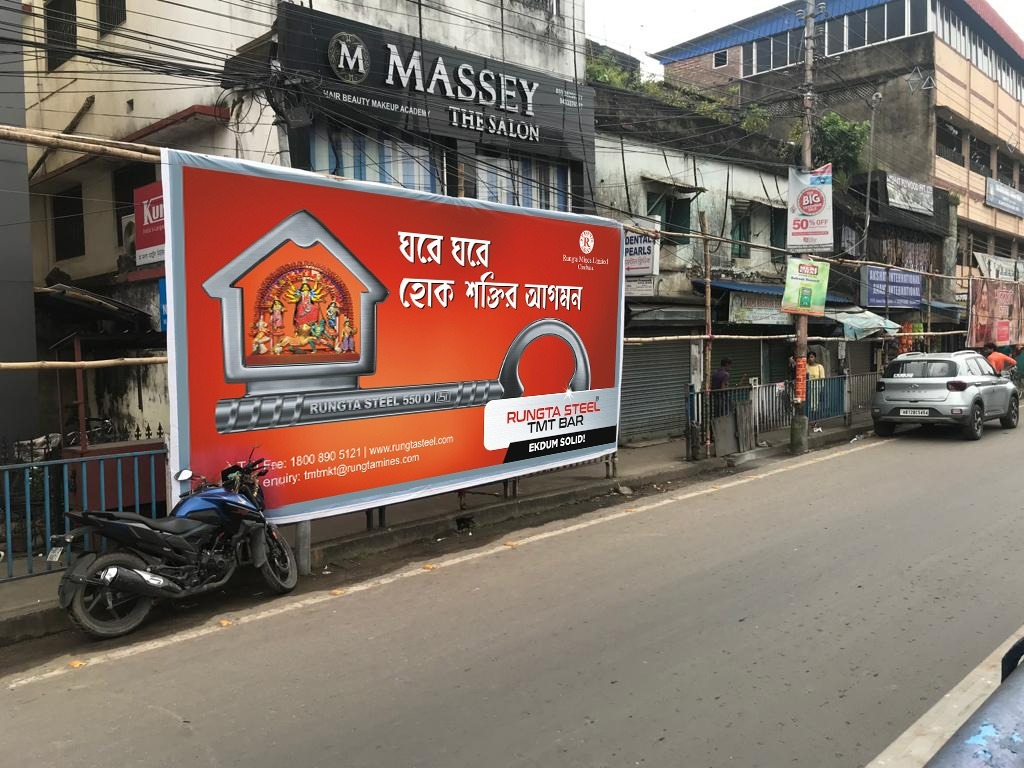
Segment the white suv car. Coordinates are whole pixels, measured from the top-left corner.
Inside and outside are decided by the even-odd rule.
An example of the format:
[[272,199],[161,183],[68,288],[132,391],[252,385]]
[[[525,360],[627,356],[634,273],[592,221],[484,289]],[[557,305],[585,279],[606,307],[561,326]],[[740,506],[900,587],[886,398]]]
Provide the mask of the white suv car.
[[880,436],[891,436],[899,423],[960,425],[966,439],[980,440],[986,420],[998,418],[1004,428],[1015,429],[1019,420],[1019,395],[1015,385],[1006,374],[998,375],[985,358],[973,350],[946,354],[906,353],[897,357],[889,364],[877,385],[872,404],[872,415],[875,433]]

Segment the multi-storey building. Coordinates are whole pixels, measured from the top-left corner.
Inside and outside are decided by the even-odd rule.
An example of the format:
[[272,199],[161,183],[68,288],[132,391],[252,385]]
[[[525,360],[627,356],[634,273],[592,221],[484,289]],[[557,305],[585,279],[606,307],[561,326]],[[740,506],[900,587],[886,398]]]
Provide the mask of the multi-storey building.
[[[957,248],[947,247],[941,267],[951,275],[955,258],[969,266],[971,252],[978,254],[979,267],[1004,276],[1016,267],[991,255],[1015,260],[1024,253],[1024,195],[1021,191],[1024,132],[1024,42],[985,0],[831,0],[817,18],[815,89],[819,114],[832,110],[852,120],[869,120],[875,103],[875,144],[868,150],[881,174],[872,198],[883,203],[929,193],[904,179],[945,188],[952,192],[958,220]],[[773,116],[772,131],[781,137],[790,135],[799,114],[803,79],[803,2],[791,2],[657,53],[668,79],[714,89],[738,82],[741,101],[765,105]]]

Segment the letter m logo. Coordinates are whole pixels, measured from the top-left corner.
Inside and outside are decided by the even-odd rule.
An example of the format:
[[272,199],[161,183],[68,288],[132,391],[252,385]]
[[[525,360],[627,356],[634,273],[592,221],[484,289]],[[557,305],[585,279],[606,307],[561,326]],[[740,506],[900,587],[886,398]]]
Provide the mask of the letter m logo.
[[359,84],[366,78],[370,64],[367,50],[361,39],[350,33],[342,32],[335,35],[331,40],[328,47],[328,58],[330,66],[340,81],[350,84]]

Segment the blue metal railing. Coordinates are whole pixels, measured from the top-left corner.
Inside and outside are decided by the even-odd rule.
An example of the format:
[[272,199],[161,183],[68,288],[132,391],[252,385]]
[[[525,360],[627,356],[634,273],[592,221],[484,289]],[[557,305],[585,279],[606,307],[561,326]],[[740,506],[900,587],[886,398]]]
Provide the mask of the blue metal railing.
[[165,448],[149,450],[31,462],[20,464],[0,465],[0,485],[3,529],[0,553],[6,567],[0,569],[0,581],[33,576],[61,569],[67,564],[67,556],[61,563],[35,562],[47,553],[51,534],[70,528],[65,514],[73,509],[130,511],[155,518],[164,508]]

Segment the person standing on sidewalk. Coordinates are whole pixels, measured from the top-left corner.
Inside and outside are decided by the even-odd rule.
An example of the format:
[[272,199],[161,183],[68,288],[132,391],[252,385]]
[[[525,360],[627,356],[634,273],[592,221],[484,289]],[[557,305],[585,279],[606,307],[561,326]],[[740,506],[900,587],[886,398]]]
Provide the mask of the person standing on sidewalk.
[[824,365],[818,361],[815,351],[809,351],[807,355],[808,399],[811,406],[812,414],[816,414],[819,409],[824,382],[817,384],[814,382],[823,380],[827,377]]
[[714,416],[718,416],[725,415],[728,411],[726,399],[728,394],[723,391],[729,388],[731,374],[730,371],[732,362],[730,358],[726,357],[721,360],[719,368],[712,374],[711,382],[712,412]]

